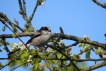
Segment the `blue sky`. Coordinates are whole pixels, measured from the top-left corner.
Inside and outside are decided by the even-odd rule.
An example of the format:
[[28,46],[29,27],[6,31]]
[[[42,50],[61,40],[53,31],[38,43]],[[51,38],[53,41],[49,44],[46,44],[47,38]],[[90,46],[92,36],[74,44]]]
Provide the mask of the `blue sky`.
[[[40,28],[41,26],[45,26],[45,25],[50,27],[53,33],[60,32],[59,29],[60,25],[62,27],[66,35],[67,34],[74,35],[79,37],[83,37],[81,36],[85,35],[89,36],[91,40],[100,41],[98,42],[104,43],[106,42],[105,40],[104,33],[106,33],[106,28],[105,30],[106,22],[106,9],[104,9],[101,7],[97,5],[91,0],[58,0],[46,0],[44,4],[44,6],[40,6],[38,7],[36,12],[32,21],[32,25],[34,26],[35,30]],[[21,15],[19,15],[19,9],[18,0],[9,0],[11,1],[4,0],[0,0],[0,12],[4,12],[2,13],[7,14],[8,18],[13,22],[14,22],[14,18],[18,20],[20,26],[23,27],[26,22],[23,19]],[[36,0],[26,0],[26,3],[27,15],[30,16],[36,3]],[[2,28],[3,26],[0,21],[0,34],[9,34],[13,33],[8,29],[7,28],[6,32],[2,32]],[[9,41],[13,43],[18,43],[21,42],[17,39],[6,39]],[[0,53],[1,57],[5,57],[6,56],[6,52],[5,51],[2,53]],[[75,46],[72,52],[74,52],[78,53],[79,51]],[[93,71],[98,71],[102,70],[104,71],[105,67],[103,67]],[[22,38],[23,41],[25,42],[30,38],[24,37],[26,38]],[[18,71],[23,69],[23,71],[27,71],[25,70],[27,69],[19,68],[14,71]],[[88,64],[88,66],[93,64],[95,62],[87,62]],[[2,71],[6,71],[10,68],[7,67],[2,70]],[[67,45],[72,43],[73,42],[67,41],[66,42]],[[93,54],[92,53],[92,58],[98,57]],[[106,0],[99,0],[103,3],[106,2]],[[5,64],[7,62],[5,61],[1,61]],[[83,55],[82,57],[84,57]],[[15,41],[12,41],[13,40]]]

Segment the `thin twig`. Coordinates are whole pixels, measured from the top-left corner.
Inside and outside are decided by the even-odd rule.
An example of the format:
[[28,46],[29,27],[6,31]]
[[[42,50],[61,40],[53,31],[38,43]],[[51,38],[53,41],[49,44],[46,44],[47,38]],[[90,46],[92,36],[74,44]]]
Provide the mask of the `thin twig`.
[[[100,58],[103,58],[103,55],[102,54],[98,54]],[[92,52],[93,50],[96,54],[96,52],[92,47]]]
[[[99,61],[106,60],[106,58],[99,58],[95,59],[91,58],[92,59],[71,59],[73,61],[83,62],[84,61]],[[63,61],[70,60],[70,59],[64,58],[64,59],[52,58],[46,58],[46,60],[62,60]],[[0,58],[0,60],[6,60],[10,58],[8,58]],[[45,58],[40,59],[43,60],[45,60]],[[18,60],[19,60],[19,59],[18,58]]]
[[5,37],[2,37],[1,41],[2,41],[4,45],[4,49],[8,52],[6,53],[10,53],[10,51],[7,46]]
[[10,53],[7,54],[10,55],[20,50],[20,48],[16,49],[15,50],[10,52]]
[[10,58],[8,58],[0,58],[0,60],[6,60]]
[[80,70],[73,61],[72,61],[70,57],[69,57],[64,53],[60,50],[56,48],[51,45],[46,44],[48,45],[47,46],[52,48],[52,49],[56,50],[62,54],[68,59],[69,59],[72,64],[77,70],[77,71],[81,71]]
[[51,68],[51,67],[47,61],[46,59],[46,56],[44,56],[45,58],[44,58],[46,65],[50,70],[51,71],[52,71]]
[[104,35],[106,38],[106,33]]
[[[83,62],[84,61],[101,61],[106,60],[106,58],[101,58],[95,59],[91,58],[93,59],[70,59],[73,61]],[[63,60],[61,61],[71,60],[69,59],[65,59],[67,58],[62,59],[52,58],[46,58],[46,60]],[[45,58],[42,58],[42,60],[45,60]]]
[[90,66],[86,68],[81,69],[81,71],[89,71],[94,70],[98,68],[100,68],[104,66],[106,66],[106,62],[104,61],[102,62],[101,62],[97,64]]
[[78,45],[78,42],[76,42],[72,44],[68,46],[65,47],[70,47]]
[[24,20],[28,23],[29,23],[29,19],[27,17],[26,13],[23,9],[22,3],[21,0],[18,0],[19,5],[20,9],[19,13],[22,15]]
[[105,9],[106,9],[106,3],[103,4],[101,3],[97,0],[92,0],[93,2]]
[[18,68],[27,63],[30,63],[31,61],[28,62],[28,61],[25,62],[12,69],[9,71],[12,71]]
[[61,26],[60,29],[60,33],[63,33],[64,35],[64,32]]
[[6,23],[10,23],[9,24],[12,28],[12,24],[13,25],[23,32],[25,31],[18,25],[11,22],[6,15],[0,12],[0,15],[1,19],[0,20],[3,24],[2,19],[2,18],[6,20],[8,22]]
[[26,4],[25,0],[22,0],[23,4],[23,10],[27,17],[26,10]]
[[81,52],[76,55],[78,56],[89,50],[93,49],[91,48],[90,48],[86,50],[81,50],[79,51]]
[[[2,23],[11,30],[16,36],[24,45],[28,50],[30,54],[30,51],[28,47],[27,48],[27,44],[26,46],[25,44],[17,35],[5,22]],[[2,20],[1,19],[1,21],[2,21]]]
[[13,58],[13,59],[6,64],[0,67],[0,70],[7,66],[11,63],[15,61],[17,57],[21,55],[22,53],[23,52],[20,53],[14,57]]
[[32,13],[30,17],[29,18],[29,22],[31,22],[33,18],[38,6],[38,1],[40,0],[37,0],[36,4]]
[[23,10],[21,0],[18,0],[20,9],[21,12]]
[[[21,0],[19,0],[18,0],[20,9],[19,13],[21,14],[23,18],[27,23],[28,25],[29,23],[30,31],[34,31],[34,29],[31,23],[31,21],[32,19],[28,18],[27,15],[26,11],[26,7],[25,3],[26,5],[25,0],[22,0],[23,1],[23,6]],[[32,18],[33,18],[35,12],[36,11],[33,11],[34,13],[31,14],[33,14]],[[22,9],[22,7],[23,7],[23,8]]]
[[105,49],[106,48],[106,44],[100,43],[96,41],[86,40],[85,40],[82,38],[76,37],[78,36],[69,35],[58,33],[54,33],[53,36],[55,37],[59,37],[63,39],[72,40],[76,41],[80,43],[84,43],[89,44],[100,47],[103,49]]
[[28,50],[30,52],[29,48],[25,45],[25,44],[17,35],[6,23],[5,26],[7,26],[16,36],[24,45]]

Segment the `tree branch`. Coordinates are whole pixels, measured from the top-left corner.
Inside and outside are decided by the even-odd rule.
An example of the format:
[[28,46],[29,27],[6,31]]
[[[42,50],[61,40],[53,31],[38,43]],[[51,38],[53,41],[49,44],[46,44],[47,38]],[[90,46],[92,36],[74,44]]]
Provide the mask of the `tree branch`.
[[26,4],[25,0],[22,0],[23,4],[23,10],[25,13],[27,17],[26,10]]
[[80,71],[80,70],[76,65],[71,59],[72,58],[68,56],[59,49],[56,48],[51,45],[47,45],[47,46],[52,48],[52,49],[56,50],[62,54],[68,59],[69,59],[73,66],[74,67],[78,70],[76,71]]
[[28,23],[29,23],[29,19],[27,17],[25,9],[24,11],[23,8],[21,0],[18,0],[19,5],[20,9],[19,13],[22,15],[24,20]]
[[68,46],[65,47],[70,47],[78,45],[79,44],[76,40],[76,42]]
[[77,54],[77,56],[83,54],[84,52],[88,52],[86,51],[93,49],[91,48],[90,48],[86,50],[80,50],[80,53]]
[[[22,37],[29,36],[33,36],[37,33],[35,32],[26,32],[22,33],[17,33],[17,37]],[[1,34],[0,37],[1,39],[4,35],[5,38],[15,38],[11,35],[13,34]]]
[[[84,61],[99,61],[106,60],[106,58],[100,58],[96,59],[70,59],[73,61],[83,62]],[[62,59],[52,58],[46,58],[46,60],[63,60],[61,61],[71,60],[69,59],[64,59],[66,58]],[[45,58],[42,58],[42,60],[45,60]]]
[[[95,41],[87,40],[82,39],[84,38],[80,38],[76,36],[64,34],[58,33],[53,33],[53,35],[51,36],[55,37],[59,37],[63,39],[71,40],[76,41],[80,43],[84,43],[89,44],[100,47],[104,49],[106,49],[106,44]],[[35,32],[25,32],[21,33],[17,33],[17,37],[22,37],[29,36],[33,36],[37,33]],[[2,34],[1,36],[0,34],[0,38],[2,38],[4,36],[6,38],[15,38],[11,35],[13,34]]]
[[[73,61],[83,62],[84,61],[99,61],[106,60],[106,58],[100,58],[96,59],[90,58],[92,59],[71,59]],[[46,60],[60,60],[65,61],[70,59],[65,58],[64,59],[62,58],[63,59],[53,58],[46,58]],[[0,60],[6,60],[10,58],[8,58],[0,58]],[[45,60],[45,58],[41,58],[41,60]],[[19,59],[18,58],[18,60],[19,60]]]
[[[19,13],[23,16],[23,18],[27,23],[27,25],[28,23],[30,27],[30,31],[34,31],[34,29],[31,23],[31,19],[30,21],[29,18],[27,16],[26,12],[26,8],[25,4],[26,4],[24,0],[23,1],[23,5],[24,9],[22,8],[22,4],[21,0],[18,0],[20,9]],[[34,15],[34,14],[33,13],[33,15]],[[32,18],[33,18],[33,17],[32,16]]]
[[10,58],[8,58],[0,58],[0,60],[6,60]]
[[[6,15],[0,12],[0,17],[1,19],[5,19],[5,23],[7,20],[7,24],[8,22],[9,24],[12,28],[12,24],[13,25],[23,32],[25,31],[17,24],[14,24],[14,23],[10,21]],[[3,21],[1,20],[0,20],[1,22]]]
[[32,61],[27,62],[29,61],[27,61],[21,64],[16,67],[15,67],[9,71],[12,71],[18,68],[27,63],[30,63]]
[[53,36],[55,37],[59,37],[63,39],[71,40],[76,41],[80,43],[84,43],[89,44],[100,47],[104,49],[106,49],[106,44],[100,43],[96,41],[86,40],[85,40],[82,38],[76,37],[78,36],[69,35],[58,33],[54,33]]
[[6,64],[0,67],[0,70],[7,66],[11,63],[15,61],[18,56],[20,56],[21,53],[22,55],[22,52],[17,55],[17,56],[13,57],[13,59]]
[[29,18],[29,22],[31,22],[33,18],[35,13],[38,6],[38,0],[37,1],[33,11],[31,16]]
[[96,69],[102,67],[106,65],[106,61],[103,61],[103,62],[96,64],[86,68],[80,70],[83,71],[88,71]]
[[106,3],[103,4],[101,3],[97,0],[92,0],[93,2],[102,7],[106,9]]

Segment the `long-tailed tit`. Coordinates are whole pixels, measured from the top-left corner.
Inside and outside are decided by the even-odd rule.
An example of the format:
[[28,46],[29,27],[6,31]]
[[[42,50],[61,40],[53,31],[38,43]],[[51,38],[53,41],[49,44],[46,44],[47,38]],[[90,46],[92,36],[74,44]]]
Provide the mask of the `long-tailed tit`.
[[42,27],[41,26],[40,30],[37,31],[37,34],[32,37],[32,38],[27,41],[26,45],[29,44],[30,44],[37,47],[41,47],[45,45],[46,43],[47,45],[47,43],[51,37],[52,35],[50,28],[46,26]]

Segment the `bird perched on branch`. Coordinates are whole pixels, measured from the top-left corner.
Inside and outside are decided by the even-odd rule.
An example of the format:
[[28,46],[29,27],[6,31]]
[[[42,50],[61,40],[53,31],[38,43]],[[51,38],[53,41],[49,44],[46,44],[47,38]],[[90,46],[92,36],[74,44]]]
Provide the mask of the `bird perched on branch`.
[[41,47],[45,45],[46,43],[47,45],[47,43],[52,36],[52,34],[50,28],[46,26],[45,26],[43,27],[42,27],[38,30],[36,35],[35,35],[27,41],[26,45],[29,44],[30,44],[37,47]]

